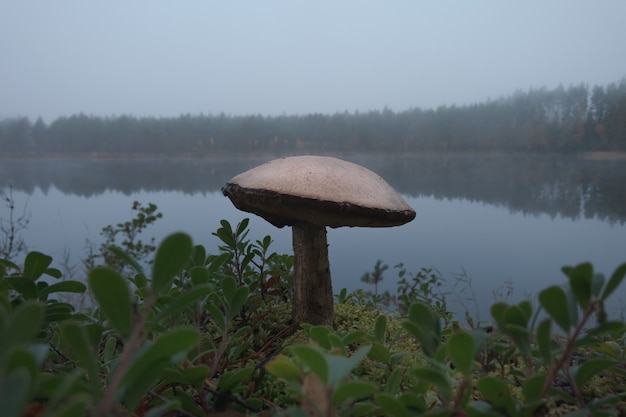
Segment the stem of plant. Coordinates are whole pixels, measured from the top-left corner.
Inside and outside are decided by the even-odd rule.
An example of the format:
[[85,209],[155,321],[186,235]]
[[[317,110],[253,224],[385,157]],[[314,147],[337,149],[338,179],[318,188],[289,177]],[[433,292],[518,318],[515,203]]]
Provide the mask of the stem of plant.
[[594,298],[592,298],[580,321],[577,325],[572,335],[569,336],[563,352],[556,365],[550,369],[550,372],[544,384],[542,391],[542,397],[546,396],[548,391],[556,378],[558,371],[562,369],[571,356],[574,347],[574,343],[582,330],[587,321],[593,313],[599,301]]
[[103,417],[113,408],[114,400],[116,392],[125,372],[130,364],[133,355],[140,346],[143,339],[143,332],[148,315],[154,300],[153,296],[149,295],[146,300],[135,324],[128,342],[124,345],[124,349],[121,355],[119,364],[112,378],[107,390],[93,417]]

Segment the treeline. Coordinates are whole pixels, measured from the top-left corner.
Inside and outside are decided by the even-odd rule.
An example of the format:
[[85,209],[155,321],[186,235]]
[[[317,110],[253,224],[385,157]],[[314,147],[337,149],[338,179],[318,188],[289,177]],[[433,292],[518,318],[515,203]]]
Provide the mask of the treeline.
[[[507,207],[510,211],[533,215],[546,214],[576,220],[583,218],[595,218],[604,222],[626,224],[626,165],[622,159],[600,159],[566,155],[548,155],[530,154],[501,156],[487,155],[373,155],[359,154],[344,156],[349,160],[372,170],[380,175],[396,190],[403,195],[417,198],[426,197],[447,200],[467,200],[495,206]],[[176,192],[192,195],[221,194],[221,187],[234,176],[274,158],[266,155],[255,157],[186,158],[182,157],[138,158],[6,158],[0,162],[0,190],[11,188],[16,191],[32,194],[37,188],[46,194],[55,189],[64,194],[91,197],[115,191],[130,196],[144,191],[149,193]]]
[[47,125],[40,117],[34,122],[25,117],[0,120],[0,155],[83,155],[88,154],[191,155],[274,153],[399,152],[472,152],[479,151],[568,152],[626,150],[626,77],[620,81],[603,86],[590,87],[584,84],[567,87],[533,89],[483,103],[465,106],[443,106],[436,109],[414,109],[398,112],[388,110],[350,113],[271,116],[187,115],[168,118],[122,116],[100,117],[82,114],[59,118]]

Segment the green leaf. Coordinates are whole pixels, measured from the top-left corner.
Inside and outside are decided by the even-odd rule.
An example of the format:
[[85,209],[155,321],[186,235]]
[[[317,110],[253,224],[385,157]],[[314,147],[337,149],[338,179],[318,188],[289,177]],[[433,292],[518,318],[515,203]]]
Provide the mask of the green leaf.
[[346,378],[358,365],[362,359],[366,357],[370,350],[371,346],[367,345],[366,346],[362,346],[352,353],[350,357],[346,357],[342,355],[326,355],[326,361],[328,365],[329,373],[327,384],[336,387],[342,379]]
[[197,267],[204,267],[206,259],[207,256],[205,247],[201,245],[195,245],[192,249],[191,258],[192,266]]
[[371,347],[370,352],[369,350],[368,357],[373,360],[374,360],[383,364],[389,364],[391,361],[391,355],[389,350],[386,346],[379,343],[374,343]]
[[[413,413],[418,415],[424,412],[427,408],[424,397],[423,395],[418,395],[413,392],[403,392],[399,397],[400,402],[408,409],[412,411]],[[448,417],[450,412],[444,411],[435,412],[429,415],[435,417]]]
[[66,344],[71,350],[71,357],[88,372],[90,382],[101,389],[101,380],[99,376],[100,367],[95,355],[93,346],[91,344],[86,329],[75,322],[65,322],[61,328],[61,335]]
[[25,368],[19,368],[8,375],[4,376],[3,387],[0,391],[0,410],[2,410],[2,414],[8,416],[21,416],[29,398],[31,382],[30,375]]
[[37,302],[27,301],[15,309],[8,324],[6,334],[9,335],[8,340],[2,342],[9,343],[13,346],[18,346],[30,342],[38,332],[44,315],[44,306]]
[[44,271],[44,275],[45,274],[56,279],[58,279],[62,277],[62,273],[59,269],[55,268],[48,268]]
[[532,316],[533,309],[532,306],[531,302],[529,300],[526,300],[522,301],[517,305],[521,311],[525,319],[526,324],[527,324]]
[[400,386],[402,379],[402,373],[401,369],[396,367],[387,378],[383,391],[387,393],[394,394],[399,392]]
[[122,379],[118,393],[118,397],[124,404],[127,408],[133,410],[137,408],[142,398],[144,398],[147,392],[154,388],[163,378],[162,376],[167,368],[171,363],[169,358],[163,357],[150,363],[150,366],[143,368],[134,370],[132,377],[127,380]]
[[169,289],[175,277],[183,268],[190,258],[192,250],[192,240],[187,234],[181,233],[176,233],[166,237],[158,247],[153,266],[152,289],[155,295],[157,295]]
[[508,307],[504,313],[504,320],[507,325],[514,325],[526,328],[528,324],[530,318],[529,307],[532,313],[532,308],[529,303],[522,302],[519,304]]
[[36,283],[32,280],[28,278],[22,277],[6,277],[3,281],[10,285],[13,289],[19,293],[27,300],[32,300],[37,298],[37,288]]
[[463,375],[467,376],[471,374],[473,362],[475,355],[474,339],[471,334],[461,331],[453,334],[447,341],[447,349],[454,365],[460,370]]
[[221,283],[222,291],[224,295],[225,300],[230,304],[235,295],[235,293],[238,287],[237,283],[233,277],[227,277],[222,279]]
[[539,300],[541,305],[547,312],[561,329],[568,333],[571,326],[568,301],[564,290],[558,286],[550,286],[539,293]]
[[226,329],[227,321],[223,313],[217,305],[207,303],[204,307],[211,316],[212,316],[215,323],[222,332]]
[[131,298],[128,286],[123,277],[116,271],[106,267],[99,267],[91,270],[88,279],[90,288],[103,313],[109,321],[112,327],[126,340],[131,334],[133,316]]
[[482,351],[486,343],[486,342],[489,338],[489,336],[485,331],[481,330],[473,330],[468,333],[473,337],[474,341],[475,352],[476,354],[481,351]]
[[[6,259],[4,259],[0,258],[0,266],[2,266],[7,269],[19,270],[19,266],[16,264]],[[6,274],[6,269],[5,272]]]
[[548,367],[552,362],[552,350],[551,327],[551,322],[549,319],[545,319],[538,325],[536,333],[537,339],[537,344],[545,365]]
[[87,408],[91,405],[93,400],[87,395],[82,395],[78,394],[73,396],[68,399],[66,404],[56,413],[55,412],[55,417],[75,417],[88,415]]
[[210,371],[209,367],[205,365],[199,365],[195,366],[191,366],[183,370],[182,375],[185,383],[193,385],[197,387],[201,387],[208,376]]
[[23,276],[32,280],[37,280],[46,270],[52,261],[52,257],[36,251],[27,253],[24,264]]
[[374,331],[374,341],[381,342],[379,343],[384,343],[386,339],[386,330],[387,324],[385,315],[381,314],[376,319]]
[[504,315],[507,309],[508,309],[508,305],[502,302],[499,302],[492,305],[490,311],[492,316],[500,329],[504,328],[506,323],[505,322]]
[[365,398],[373,394],[379,387],[371,382],[355,380],[356,381],[348,381],[339,385],[333,393],[331,400],[332,404],[338,405],[348,400]]
[[232,299],[230,300],[229,311],[228,317],[235,317],[239,312],[248,299],[249,289],[245,286],[237,288],[234,294]]
[[[376,413],[378,407],[372,402],[358,402],[351,405],[351,411],[350,416],[356,417],[380,415]],[[308,415],[303,417],[309,417]]]
[[[49,399],[46,405],[48,410],[54,410],[61,404],[74,394],[79,391],[87,392],[88,390],[84,381],[84,371],[81,369],[68,370],[64,375],[53,375],[48,374],[48,379],[41,385],[47,385],[42,391],[49,394],[45,396]],[[92,396],[90,399],[92,405],[94,399]]]
[[[620,400],[620,396],[612,394],[610,394],[603,397],[593,399],[587,403],[588,409],[596,412],[596,415],[603,416],[608,416],[612,417],[616,414],[611,414],[609,410],[617,410],[619,406]],[[603,413],[603,408],[608,412]]]
[[587,360],[581,364],[575,372],[574,379],[577,385],[581,387],[597,374],[600,372],[617,365],[621,363],[612,359],[604,358],[593,358]]
[[588,307],[592,292],[593,268],[590,263],[584,263],[572,268],[563,268],[563,271],[568,275],[570,288],[574,294],[579,306],[584,310]]
[[49,302],[46,304],[45,315],[45,323],[59,322],[67,319],[71,317],[74,312],[74,308],[71,304],[58,302]]
[[254,369],[253,367],[246,367],[244,368],[236,369],[225,372],[221,375],[217,384],[219,392],[229,392],[235,388],[239,385],[248,380]]
[[288,381],[300,382],[302,378],[302,374],[300,368],[294,364],[294,362],[289,358],[283,355],[279,355],[265,365],[265,369],[271,374],[277,377],[282,378]]
[[390,394],[384,393],[380,393],[375,396],[375,401],[380,407],[383,411],[385,416],[396,417],[413,417],[414,413],[407,409],[400,401]]
[[566,290],[566,294],[568,302],[569,317],[570,317],[569,321],[573,327],[578,321],[578,310],[579,312],[578,303],[576,297],[571,288],[563,288]]
[[193,285],[198,285],[205,284],[209,282],[210,278],[209,270],[205,267],[201,266],[196,266],[191,268],[189,272],[191,281]]
[[236,232],[236,236],[241,236],[245,231],[248,226],[249,222],[249,218],[245,218],[240,222],[238,223]]
[[329,365],[324,355],[316,348],[309,346],[299,345],[290,347],[289,350],[298,361],[306,366],[322,380],[325,384],[329,384]]
[[525,359],[529,357],[531,352],[530,345],[530,341],[531,335],[529,329],[525,327],[519,326],[514,324],[510,324],[505,327],[504,331],[511,337],[519,351]]
[[452,397],[452,388],[449,380],[446,375],[444,371],[431,367],[421,367],[413,369],[412,373],[423,382],[429,385],[433,385],[436,389],[444,398],[449,399]]
[[616,334],[622,334],[626,333],[626,323],[622,321],[606,321],[591,328],[586,331],[586,335],[589,337],[598,337],[605,334],[615,333]]
[[527,379],[523,384],[523,392],[527,403],[540,400],[542,399],[542,392],[547,376],[544,372],[533,376]]
[[171,360],[171,357],[178,353],[187,351],[195,346],[200,341],[200,336],[197,330],[189,328],[177,328],[160,335],[155,341],[139,351],[133,361],[129,366],[122,379],[123,384],[131,385],[148,369],[156,364]]
[[217,229],[217,231],[213,234],[216,236],[230,248],[234,248],[235,244],[235,240],[232,228],[229,222],[225,220],[221,220],[220,223],[222,227]]
[[601,299],[606,300],[619,286],[623,280],[626,275],[626,263],[624,263],[619,266],[616,269],[609,280],[602,294]]
[[[0,297],[0,302],[4,302],[8,304],[8,300],[6,296],[7,292],[12,289],[12,286],[8,283],[6,278],[3,277],[2,272],[2,267],[0,264],[0,293],[1,299]],[[1,293],[6,293],[4,294]]]
[[117,348],[117,338],[112,336],[111,336],[106,339],[106,340],[102,354],[104,362],[109,362],[114,358],[115,352]]
[[58,292],[77,293],[83,293],[86,291],[86,287],[84,283],[77,281],[69,280],[55,283],[48,286],[44,289],[39,292],[38,296],[41,298],[46,296],[52,293]]
[[208,285],[202,285],[200,286],[194,287],[180,294],[174,299],[169,301],[157,317],[156,322],[161,323],[171,316],[191,307],[193,308],[197,302],[209,293],[213,289]]
[[602,290],[606,281],[604,275],[596,273],[595,275],[594,273],[593,279],[591,285],[591,292],[593,297],[598,298],[599,298]]
[[39,364],[33,353],[32,353],[25,349],[14,349],[9,356],[4,371],[9,374],[20,369],[23,369],[27,371],[29,375],[29,379],[35,384],[39,375],[38,371],[39,367]]
[[434,356],[441,342],[441,333],[439,317],[432,311],[430,307],[423,303],[419,302],[411,304],[409,310],[408,320],[403,323],[403,326],[408,333],[420,342],[424,354],[430,357]]
[[515,415],[516,403],[509,390],[508,384],[498,377],[487,376],[480,379],[477,384],[477,388],[492,405],[501,411],[505,411],[509,415]]
[[371,341],[371,335],[370,335],[364,331],[360,330],[355,330],[344,335],[344,336],[341,340],[343,345],[346,346],[352,343],[356,343],[360,345],[360,344]]
[[142,273],[138,273],[132,278],[131,282],[135,285],[136,288],[140,290],[144,290],[148,286],[148,282],[146,276]]
[[330,334],[332,330],[329,326],[321,325],[316,326],[311,326],[308,330],[309,336],[311,340],[315,342],[320,346],[325,349],[331,349]]

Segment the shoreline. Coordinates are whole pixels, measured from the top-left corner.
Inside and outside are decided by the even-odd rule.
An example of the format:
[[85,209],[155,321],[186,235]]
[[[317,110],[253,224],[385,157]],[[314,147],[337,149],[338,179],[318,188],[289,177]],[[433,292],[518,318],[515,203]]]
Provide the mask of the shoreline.
[[169,158],[192,159],[198,160],[220,158],[220,157],[263,158],[267,157],[278,158],[301,155],[311,155],[330,156],[340,158],[351,156],[378,156],[382,157],[393,156],[397,157],[406,156],[439,157],[470,157],[475,156],[479,157],[546,156],[562,156],[577,157],[590,160],[606,160],[617,161],[626,160],[626,151],[615,150],[617,151],[590,151],[571,153],[565,153],[551,152],[547,153],[535,152],[478,151],[474,152],[353,152],[321,152],[303,153],[287,152],[283,153],[277,152],[216,153],[198,155],[187,153],[162,154],[158,153],[83,153],[75,154],[65,153],[43,154],[6,154],[0,153],[0,160],[13,159],[87,159],[102,160],[123,158],[128,159],[164,159]]

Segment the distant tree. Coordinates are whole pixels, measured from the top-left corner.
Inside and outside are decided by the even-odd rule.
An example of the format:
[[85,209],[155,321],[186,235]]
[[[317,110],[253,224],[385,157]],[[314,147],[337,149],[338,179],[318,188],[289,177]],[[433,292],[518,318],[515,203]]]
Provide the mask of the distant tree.
[[0,152],[7,154],[34,153],[59,153],[73,155],[99,153],[111,154],[166,155],[172,154],[201,155],[224,153],[233,154],[269,152],[279,154],[345,152],[384,152],[499,151],[573,151],[626,149],[626,78],[619,82],[590,88],[584,84],[566,87],[561,85],[553,89],[542,88],[516,92],[509,96],[464,106],[441,106],[436,109],[411,109],[395,113],[389,108],[364,112],[345,112],[328,115],[318,114],[267,117],[260,115],[235,116],[182,114],[172,118],[136,117],[129,115],[102,118],[81,114],[58,118],[47,126],[40,117],[33,126],[27,118],[0,120]]
[[28,118],[24,117],[20,117],[16,118],[3,120],[0,126],[0,154],[8,154],[31,153],[34,147],[32,126]]

